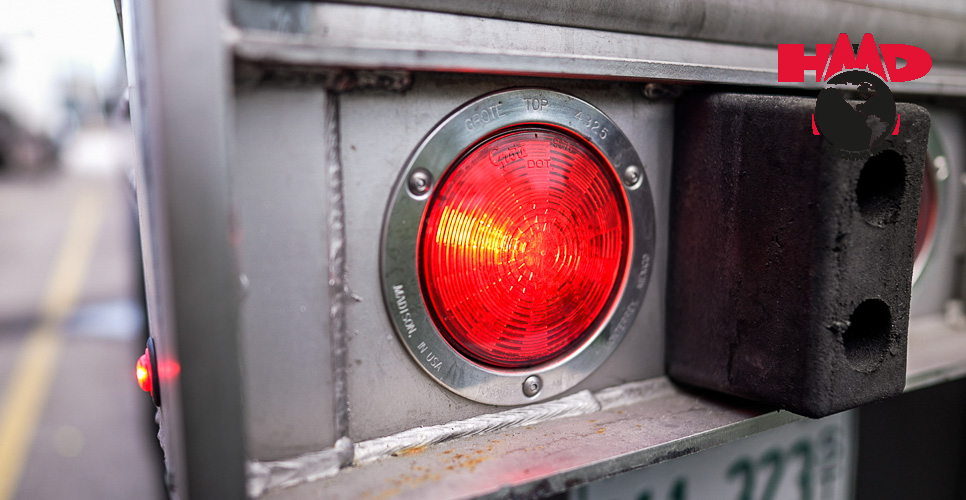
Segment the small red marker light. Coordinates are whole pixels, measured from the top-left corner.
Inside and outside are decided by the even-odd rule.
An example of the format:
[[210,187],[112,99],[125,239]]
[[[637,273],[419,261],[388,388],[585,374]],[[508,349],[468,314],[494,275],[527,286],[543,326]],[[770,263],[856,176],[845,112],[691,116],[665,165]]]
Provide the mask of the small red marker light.
[[141,355],[136,364],[136,377],[139,387],[146,392],[151,393],[153,389],[152,371],[151,368],[150,357],[147,349],[145,349],[145,353]]
[[160,407],[161,402],[160,397],[160,390],[156,385],[160,383],[161,377],[159,370],[160,365],[158,361],[153,338],[149,337],[146,346],[145,352],[137,361],[135,373],[138,384],[141,389],[150,394],[153,402],[156,406]]

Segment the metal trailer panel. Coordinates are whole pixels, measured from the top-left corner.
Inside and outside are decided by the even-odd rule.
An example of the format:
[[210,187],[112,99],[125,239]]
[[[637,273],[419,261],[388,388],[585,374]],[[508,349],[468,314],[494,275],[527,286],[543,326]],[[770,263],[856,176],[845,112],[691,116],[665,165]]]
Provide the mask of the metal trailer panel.
[[412,88],[402,93],[375,90],[345,93],[340,96],[342,148],[345,182],[347,253],[347,282],[351,298],[347,306],[348,346],[347,370],[350,436],[356,441],[382,436],[417,426],[441,423],[501,409],[470,401],[455,395],[432,380],[411,359],[394,332],[386,310],[379,271],[382,228],[392,189],[407,159],[425,135],[453,109],[483,94],[508,87],[529,86],[543,87],[571,93],[594,104],[618,124],[639,152],[654,195],[657,239],[654,272],[640,313],[618,350],[594,374],[566,394],[659,376],[663,372],[664,304],[667,216],[673,119],[670,101],[648,101],[642,94],[640,85],[607,83],[575,84],[571,82],[485,77],[462,78],[449,75],[417,74]]
[[[468,0],[339,0],[346,3],[365,4],[543,24],[562,27],[587,28],[607,31],[763,46],[772,46],[782,43],[799,43],[809,45],[834,42],[839,33],[847,33],[856,44],[865,32],[880,37],[879,42],[912,44],[928,51],[936,61],[966,62],[966,7],[957,2],[904,2],[900,0],[815,0],[804,2],[793,0],[702,0],[641,2],[633,0],[583,0],[518,2],[511,0],[499,0],[483,2]],[[286,7],[287,15],[268,16],[252,14],[258,7],[254,0],[236,0],[231,3],[234,19],[242,26],[263,28],[272,25],[290,30],[299,28],[298,7]]]
[[[290,65],[364,69],[399,69],[467,73],[532,75],[588,79],[661,80],[676,82],[711,83],[778,88],[824,89],[824,82],[815,82],[812,71],[807,71],[804,82],[777,82],[777,44],[761,47],[688,39],[623,33],[431,12],[356,5],[245,2],[246,16],[262,19],[266,22],[247,29],[227,29],[226,40],[239,58],[249,61],[282,63]],[[966,71],[960,66],[938,63],[921,79],[889,85],[895,93],[928,93],[938,95],[966,95]],[[836,34],[819,42],[834,43]]]
[[326,170],[327,153],[331,139],[325,128],[326,92],[317,88],[291,88],[236,92],[234,160],[230,172],[242,289],[240,324],[247,456],[261,460],[279,459],[328,447],[337,439],[335,428],[335,401],[328,305],[335,299],[329,291],[327,210],[330,200]]

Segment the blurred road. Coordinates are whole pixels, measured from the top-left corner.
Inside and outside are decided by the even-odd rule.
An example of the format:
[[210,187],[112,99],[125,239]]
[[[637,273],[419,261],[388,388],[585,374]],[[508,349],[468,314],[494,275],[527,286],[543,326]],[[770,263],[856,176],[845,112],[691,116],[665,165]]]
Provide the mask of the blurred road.
[[144,348],[141,313],[135,299],[137,286],[134,250],[134,229],[128,192],[121,175],[115,172],[14,175],[0,173],[0,499],[160,499],[161,473],[149,396],[138,389],[134,375],[135,361]]

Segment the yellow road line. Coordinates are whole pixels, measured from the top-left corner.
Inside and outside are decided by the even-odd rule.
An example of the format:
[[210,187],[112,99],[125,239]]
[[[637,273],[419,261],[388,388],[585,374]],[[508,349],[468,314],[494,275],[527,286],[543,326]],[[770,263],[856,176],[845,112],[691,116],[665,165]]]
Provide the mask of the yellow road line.
[[104,214],[104,199],[96,190],[89,189],[81,193],[74,206],[65,236],[44,293],[41,306],[39,323],[26,337],[18,354],[7,386],[0,399],[0,500],[10,500],[15,493],[56,371],[62,348],[61,330],[64,322],[76,306],[89,265]]

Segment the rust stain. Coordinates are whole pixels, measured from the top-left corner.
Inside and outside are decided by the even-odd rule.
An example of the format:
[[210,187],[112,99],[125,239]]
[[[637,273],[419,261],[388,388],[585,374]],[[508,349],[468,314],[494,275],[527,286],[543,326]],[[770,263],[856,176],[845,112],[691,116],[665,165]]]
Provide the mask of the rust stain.
[[606,431],[605,427],[600,427],[596,429],[596,433],[598,434],[601,434],[605,432]]
[[591,423],[595,423],[596,421],[596,419],[592,419],[587,422]]
[[478,449],[464,453],[454,453],[448,456],[441,456],[441,466],[444,465],[447,471],[462,470],[467,470],[471,472],[475,471],[476,466],[492,457],[485,452],[493,450],[491,445],[488,450]]
[[[465,470],[473,473],[478,465],[488,460],[492,457],[493,445],[491,444],[485,449],[477,449],[460,454],[451,448],[435,454],[439,462],[437,470],[441,473],[434,473],[433,468],[420,461],[420,465],[410,464],[410,473],[405,473],[393,478],[387,478],[385,489],[380,489],[375,492],[369,491],[364,492],[360,497],[370,500],[385,500],[418,489],[423,483],[440,481],[450,471]],[[411,456],[425,452],[428,447],[422,446],[401,451],[394,454],[396,456]],[[501,441],[495,440],[490,442],[498,443]]]
[[468,468],[471,472],[475,471],[476,466],[484,461],[488,460],[490,457],[480,457],[465,461],[464,463],[460,464],[463,468]]
[[395,456],[409,456],[419,454],[427,450],[427,446],[420,446],[396,452],[391,455]]

